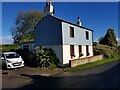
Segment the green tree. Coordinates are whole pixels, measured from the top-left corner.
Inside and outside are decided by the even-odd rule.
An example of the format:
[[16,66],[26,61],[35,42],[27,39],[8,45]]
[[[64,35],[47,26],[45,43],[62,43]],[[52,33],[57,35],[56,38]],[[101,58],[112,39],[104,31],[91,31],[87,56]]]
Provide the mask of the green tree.
[[14,43],[17,44],[22,43],[20,42],[34,41],[34,29],[32,29],[36,26],[43,16],[43,13],[40,11],[36,11],[32,10],[30,11],[24,12],[20,12],[17,17],[14,23],[14,25],[10,30],[10,31],[12,35],[13,40],[14,38]]
[[106,34],[103,39],[99,42],[100,44],[107,45],[113,47],[118,47],[116,37],[114,30],[115,29],[110,29],[112,28],[108,29]]

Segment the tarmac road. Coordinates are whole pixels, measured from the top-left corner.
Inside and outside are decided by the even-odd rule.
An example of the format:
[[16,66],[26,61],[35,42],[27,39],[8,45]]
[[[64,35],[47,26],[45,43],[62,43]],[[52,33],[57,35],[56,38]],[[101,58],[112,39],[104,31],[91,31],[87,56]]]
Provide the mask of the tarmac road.
[[120,62],[117,61],[117,62],[108,63],[103,65],[97,66],[96,67],[84,70],[78,72],[68,73],[63,74],[55,76],[49,77],[40,76],[36,75],[30,76],[32,75],[22,75],[24,76],[32,78],[32,83],[29,84],[21,87],[22,88],[32,88],[30,87],[35,88],[120,88]]
[[26,88],[120,88],[120,61],[116,61],[114,62],[113,62],[97,66],[96,67],[83,70],[76,72],[68,73],[64,73],[52,76],[45,76],[37,75],[21,74],[22,77],[25,77],[31,79],[31,80],[32,81],[28,82],[22,86],[18,87],[15,88],[19,89],[17,88],[21,89]]

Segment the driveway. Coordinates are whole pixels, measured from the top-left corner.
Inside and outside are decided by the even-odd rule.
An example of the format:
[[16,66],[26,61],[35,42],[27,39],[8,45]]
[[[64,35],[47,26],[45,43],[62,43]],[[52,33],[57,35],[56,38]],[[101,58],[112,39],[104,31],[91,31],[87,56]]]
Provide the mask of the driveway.
[[52,75],[56,75],[57,74],[62,73],[62,70],[58,68],[53,70],[48,69],[46,68],[42,68],[40,69],[36,68],[25,67],[21,68],[8,70],[2,70],[2,88],[15,88],[20,87],[32,81],[32,78],[24,76],[27,75],[34,76],[35,75],[42,76],[46,76],[47,77]]
[[[120,61],[116,61],[114,62],[113,62],[105,64],[91,68],[83,70],[77,72],[67,73],[62,72],[60,68],[60,70],[54,70],[54,74],[53,75],[49,75],[51,74],[49,73],[53,71],[38,70],[33,68],[33,69],[26,67],[18,69],[15,70],[11,72],[11,70],[8,71],[8,75],[3,75],[3,88],[120,88]],[[24,72],[23,70],[24,68]],[[10,84],[7,84],[8,83]]]

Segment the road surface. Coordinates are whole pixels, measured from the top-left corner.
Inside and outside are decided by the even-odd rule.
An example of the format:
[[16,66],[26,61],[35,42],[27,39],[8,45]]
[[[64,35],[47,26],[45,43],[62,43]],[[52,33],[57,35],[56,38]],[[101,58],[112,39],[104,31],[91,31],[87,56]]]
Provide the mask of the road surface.
[[70,73],[58,75],[57,76],[47,77],[35,75],[31,76],[27,75],[24,75],[24,76],[32,78],[32,82],[30,84],[20,87],[23,88],[47,88],[45,87],[50,88],[120,88],[120,62],[116,61],[118,62],[114,62],[102,65],[92,68],[84,70],[77,72]]
[[117,61],[113,62],[101,65],[91,68],[83,70],[77,72],[67,73],[63,73],[58,75],[47,77],[46,76],[34,75],[21,74],[22,77],[26,77],[31,79],[31,81],[27,83],[20,87],[17,87],[17,89],[20,88],[20,89],[27,88],[120,88],[120,61]]

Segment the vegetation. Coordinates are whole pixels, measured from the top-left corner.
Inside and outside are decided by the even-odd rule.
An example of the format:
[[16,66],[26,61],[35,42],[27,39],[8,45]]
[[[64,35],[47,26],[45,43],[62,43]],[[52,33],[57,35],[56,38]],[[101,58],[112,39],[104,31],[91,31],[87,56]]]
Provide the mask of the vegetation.
[[17,17],[14,23],[14,27],[11,28],[10,31],[12,35],[13,40],[14,38],[14,43],[17,44],[22,43],[20,42],[34,41],[34,27],[36,26],[43,16],[43,13],[40,11],[30,11],[26,12],[20,12]]
[[106,35],[104,37],[100,37],[98,40],[100,44],[101,45],[96,45],[93,47],[94,55],[103,54],[104,54],[105,58],[109,58],[115,56],[113,55],[118,55],[119,53],[117,42],[116,37],[114,30],[115,29],[108,29]]
[[19,46],[16,44],[7,44],[5,45],[1,45],[2,49],[2,51],[11,51],[16,52],[20,55],[21,55],[24,61],[26,66],[35,67],[48,67],[53,68],[57,66],[58,66],[59,62],[59,61],[56,56],[56,55],[52,49],[50,48],[46,48],[42,49],[42,47],[39,52],[29,52],[29,50],[27,49],[19,49]]
[[78,71],[92,67],[94,67],[98,65],[104,64],[110,62],[116,61],[120,59],[120,55],[116,55],[116,56],[110,58],[106,58],[102,60],[94,62],[81,65],[79,65],[75,67],[72,68],[68,67],[64,68],[63,70],[67,72],[71,72]]
[[6,44],[4,45],[0,45],[1,49],[3,52],[8,51],[13,51],[19,49],[19,46],[16,44]]
[[115,34],[114,29],[108,29],[106,34],[103,39],[102,37],[99,43],[103,45],[107,45],[112,47],[116,47],[117,49],[118,45],[116,44],[118,44],[116,39],[116,35]]
[[94,46],[93,45],[93,49],[94,55],[104,54],[104,56],[105,58],[109,58],[119,54],[119,52],[117,48],[106,45],[100,45],[102,44]]
[[56,55],[52,49],[50,48],[42,48],[44,49],[41,48],[40,52],[35,55],[37,55],[38,65],[40,67],[55,67],[59,64],[59,60],[57,59]]

